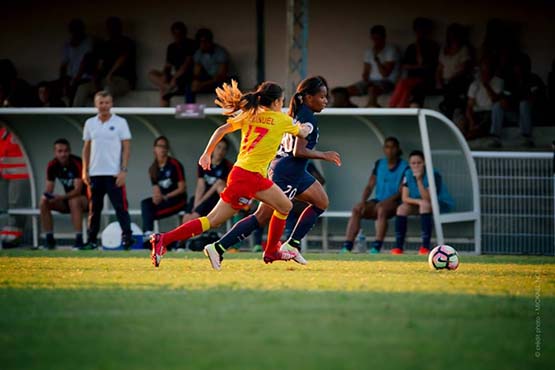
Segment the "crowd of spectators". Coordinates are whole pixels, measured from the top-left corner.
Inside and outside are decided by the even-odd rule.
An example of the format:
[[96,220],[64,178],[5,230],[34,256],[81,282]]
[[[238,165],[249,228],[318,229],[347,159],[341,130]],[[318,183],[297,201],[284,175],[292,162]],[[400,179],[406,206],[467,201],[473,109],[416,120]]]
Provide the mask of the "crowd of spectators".
[[[434,24],[430,19],[419,17],[413,21],[414,42],[407,46],[404,52],[388,40],[385,25],[375,25],[370,28],[371,45],[364,53],[361,80],[346,87],[337,87],[331,91],[334,107],[357,107],[350,98],[357,96],[368,96],[366,107],[428,107],[438,109],[457,124],[467,139],[490,136],[494,147],[499,146],[502,128],[509,122],[518,123],[521,133],[523,146],[533,145],[532,130],[535,123],[550,123],[547,115],[549,100],[555,99],[553,70],[549,75],[547,85],[533,71],[530,58],[519,46],[519,36],[510,23],[494,19],[488,23],[484,40],[479,48],[470,44],[468,28],[458,23],[448,25],[442,46],[433,38]],[[64,44],[58,77],[32,86],[19,76],[13,63],[8,59],[0,59],[0,106],[37,107],[92,106],[94,93],[101,90],[109,91],[116,99],[136,88],[137,77],[137,42],[126,35],[121,18],[111,17],[105,21],[105,38],[101,40],[88,34],[84,22],[77,18],[68,23],[68,39]],[[187,26],[182,22],[174,22],[170,28],[172,42],[168,45],[161,69],[151,69],[146,77],[159,92],[159,106],[168,107],[173,96],[180,96],[185,103],[195,103],[196,94],[213,92],[214,88],[233,77],[229,51],[214,41],[214,34],[207,28],[198,29],[194,38],[190,38]],[[438,102],[430,105],[428,99]]]
[[426,98],[439,96],[441,100],[437,106],[440,111],[457,124],[467,139],[489,136],[493,147],[499,147],[502,128],[509,121],[517,122],[520,128],[523,146],[533,146],[532,135],[533,122],[546,123],[549,98],[553,100],[553,70],[548,81],[548,90],[540,77],[532,72],[532,64],[529,56],[519,48],[518,36],[508,23],[495,19],[488,23],[486,35],[481,47],[477,49],[470,44],[466,27],[455,22],[447,27],[444,44],[440,46],[432,37],[433,23],[430,19],[416,18],[413,23],[415,41],[401,54],[397,47],[388,42],[384,25],[373,25],[370,30],[371,45],[364,53],[361,80],[347,87],[338,87],[332,90],[334,107],[352,107],[356,105],[349,99],[355,96],[368,96],[366,107],[391,107],[395,108],[424,107]]
[[[123,96],[136,88],[137,78],[137,48],[135,40],[125,34],[124,25],[119,17],[109,17],[105,23],[105,38],[101,39],[88,35],[84,22],[80,19],[72,19],[68,25],[68,39],[64,44],[58,77],[32,86],[19,76],[15,67],[10,59],[0,59],[0,106],[9,107],[77,107],[92,106],[95,93],[102,90],[107,91],[116,98]],[[184,101],[190,103],[195,102],[196,93],[211,92],[231,76],[230,55],[224,47],[214,42],[213,32],[205,27],[197,31],[194,40],[188,37],[188,30],[184,22],[176,22],[171,25],[170,29],[173,40],[168,46],[162,68],[151,70],[147,76],[152,85],[160,91],[160,106],[169,106],[169,101],[172,96],[179,95],[184,96]]]

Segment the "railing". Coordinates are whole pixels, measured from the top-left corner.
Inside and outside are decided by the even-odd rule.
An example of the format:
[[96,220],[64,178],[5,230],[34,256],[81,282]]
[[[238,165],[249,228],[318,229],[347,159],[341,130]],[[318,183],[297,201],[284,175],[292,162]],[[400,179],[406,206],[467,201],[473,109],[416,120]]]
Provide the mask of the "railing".
[[473,152],[479,178],[482,215],[482,253],[515,254],[532,254],[555,255],[555,213],[554,194],[555,180],[552,167],[553,153],[502,152]]

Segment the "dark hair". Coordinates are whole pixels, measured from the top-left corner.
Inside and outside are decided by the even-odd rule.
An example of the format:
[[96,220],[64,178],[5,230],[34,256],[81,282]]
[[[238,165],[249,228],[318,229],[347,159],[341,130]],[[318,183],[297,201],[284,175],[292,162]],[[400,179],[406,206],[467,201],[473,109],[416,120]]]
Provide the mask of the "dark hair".
[[174,22],[171,26],[171,30],[172,32],[176,31],[180,31],[184,34],[186,35],[188,31],[187,26],[181,21],[176,21],[178,22]]
[[323,77],[319,76],[312,76],[314,77],[307,78],[300,82],[297,87],[296,92],[291,99],[288,113],[291,117],[295,117],[300,107],[303,103],[304,96],[309,95],[313,96],[320,92],[321,88],[324,87],[328,88],[327,81]]
[[[154,158],[153,162],[149,168],[148,172],[151,179],[155,179],[158,171],[158,164],[156,158]],[[153,146],[156,146],[159,141],[165,141],[169,149],[170,144],[169,143],[169,139],[168,141],[167,137],[162,135],[163,136],[158,136],[154,141]]]
[[206,28],[200,28],[196,33],[196,34],[195,38],[197,42],[199,42],[201,38],[205,38],[207,40],[211,42],[213,41],[213,34],[211,30]]
[[417,156],[421,157],[424,161],[425,159],[423,152],[419,150],[415,150],[411,152],[409,156],[409,160],[412,156]]
[[163,135],[159,136],[154,140],[153,146],[155,146],[157,145],[159,141],[165,141],[169,149],[169,145],[170,147],[169,141],[167,137]]
[[65,138],[59,138],[54,142],[54,146],[59,145],[64,145],[68,147],[68,149],[72,149],[71,148],[69,141]]
[[221,143],[225,143],[226,145],[226,150],[228,150],[230,146],[230,142],[229,141],[226,137],[224,137],[218,142]]
[[397,157],[400,158],[402,155],[403,154],[401,149],[399,140],[396,137],[390,136],[384,140],[384,145],[389,142],[393,143],[395,145],[399,148]]
[[264,82],[254,91],[243,94],[239,89],[236,81],[232,79],[231,84],[224,83],[222,87],[216,89],[217,98],[214,102],[223,109],[223,115],[232,116],[238,111],[242,111],[240,114],[228,120],[232,122],[237,122],[251,118],[258,113],[260,107],[270,107],[273,102],[283,96],[283,89],[276,83],[268,81]]
[[384,26],[382,25],[374,25],[370,30],[370,35],[378,35],[384,38],[386,37],[386,30]]

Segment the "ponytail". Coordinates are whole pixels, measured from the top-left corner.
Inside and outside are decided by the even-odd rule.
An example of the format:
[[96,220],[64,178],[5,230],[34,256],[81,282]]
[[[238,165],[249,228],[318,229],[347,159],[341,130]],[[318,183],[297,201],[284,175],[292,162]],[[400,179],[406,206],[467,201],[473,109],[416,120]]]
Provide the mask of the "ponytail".
[[319,92],[322,87],[328,87],[327,81],[321,76],[315,76],[302,80],[297,87],[296,93],[293,95],[290,102],[288,114],[292,117],[296,116],[301,106],[306,95],[315,95]]
[[243,94],[239,89],[236,81],[232,79],[231,84],[224,83],[222,87],[216,89],[217,98],[214,102],[223,109],[223,115],[232,116],[241,110],[241,113],[229,119],[230,122],[237,122],[251,118],[261,112],[263,107],[268,107],[276,100],[282,97],[283,93],[283,89],[278,85],[272,82],[265,82],[260,85],[256,91],[250,92]]

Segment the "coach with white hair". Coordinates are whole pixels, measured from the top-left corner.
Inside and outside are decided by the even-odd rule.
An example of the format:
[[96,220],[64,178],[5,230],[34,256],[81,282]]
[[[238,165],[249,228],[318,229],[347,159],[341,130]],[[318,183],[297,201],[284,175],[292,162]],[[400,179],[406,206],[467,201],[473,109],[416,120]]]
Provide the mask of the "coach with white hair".
[[103,206],[103,198],[107,194],[115,210],[117,219],[122,229],[122,245],[127,251],[133,243],[129,215],[127,208],[127,202],[125,184],[128,163],[130,155],[130,145],[131,135],[126,119],[111,113],[113,102],[112,96],[107,91],[101,91],[95,94],[94,102],[98,112],[96,116],[89,118],[85,123],[83,136],[84,144],[82,156],[83,160],[83,180],[89,187],[89,202],[88,243],[82,249],[88,250],[97,248],[97,237],[100,226],[100,218]]

